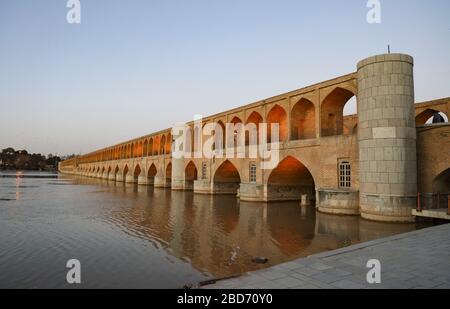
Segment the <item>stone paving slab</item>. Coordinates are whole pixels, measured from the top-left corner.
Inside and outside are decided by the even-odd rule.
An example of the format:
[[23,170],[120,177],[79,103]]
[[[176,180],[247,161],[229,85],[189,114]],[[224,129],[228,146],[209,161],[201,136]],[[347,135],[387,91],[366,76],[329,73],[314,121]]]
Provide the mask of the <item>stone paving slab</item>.
[[[337,289],[363,289],[367,288],[382,289],[426,289],[430,288],[443,289],[450,289],[450,224],[430,228],[393,236],[314,255],[258,271],[246,273],[239,277],[222,281],[203,287],[209,289]],[[378,259],[381,264],[381,284],[368,284],[366,277],[369,270],[366,265],[370,259]]]

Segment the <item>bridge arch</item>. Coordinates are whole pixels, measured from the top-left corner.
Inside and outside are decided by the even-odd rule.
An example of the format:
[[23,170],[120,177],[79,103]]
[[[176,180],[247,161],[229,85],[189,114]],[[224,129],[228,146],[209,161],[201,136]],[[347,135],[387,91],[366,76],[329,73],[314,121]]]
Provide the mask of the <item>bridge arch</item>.
[[238,117],[234,116],[231,121],[230,124],[236,127],[233,130],[233,132],[227,132],[225,133],[230,135],[226,137],[227,139],[227,147],[232,147],[235,149],[238,147],[243,146],[241,140],[244,136],[243,126],[240,130],[237,126],[237,125],[241,124],[242,125],[243,124],[242,120]]
[[155,178],[157,174],[157,169],[154,163],[152,163],[147,172],[147,177],[149,185],[150,184],[154,184]]
[[193,132],[192,127],[188,126],[190,127],[186,127],[185,133],[184,146],[184,150],[185,154],[189,155],[193,153],[195,145],[194,144],[194,136]]
[[166,145],[166,149],[165,153],[167,154],[171,154],[172,137],[171,133],[170,132],[167,136]]
[[185,189],[188,190],[193,190],[194,185],[194,181],[198,180],[198,170],[194,162],[192,161],[191,161],[186,165],[185,170]]
[[143,156],[146,157],[148,156],[148,140],[146,139],[143,144]]
[[291,140],[295,140],[312,139],[316,138],[315,109],[314,104],[309,100],[302,98],[295,104],[291,111]]
[[164,135],[162,135],[160,145],[160,154],[163,155],[165,154],[166,148],[166,136]]
[[122,178],[125,182],[126,180],[126,178],[128,174],[129,170],[128,165],[125,165],[122,175],[123,178]]
[[[263,120],[262,116],[257,112],[255,111],[250,114],[251,115],[247,118],[246,125],[251,124],[255,125],[252,131],[253,132],[246,131],[246,146],[249,146],[250,144],[254,145],[256,141],[256,144],[259,144],[260,140],[259,133],[260,129],[260,125],[263,121]],[[255,138],[254,136],[251,140],[251,134],[254,134],[252,135],[257,137]]]
[[344,131],[343,129],[344,125],[344,108],[347,103],[355,96],[355,93],[349,90],[339,87],[337,87],[327,95],[321,104],[321,136],[324,137],[330,136],[343,135]]
[[139,176],[141,175],[141,169],[139,164],[137,164],[134,170],[133,175],[133,179],[135,183],[138,183]]
[[137,157],[143,157],[143,143],[144,142],[140,141],[138,143],[137,153]]
[[287,114],[284,108],[277,104],[268,112],[267,117],[267,142],[270,143],[272,142],[272,136],[271,138],[272,133],[271,128],[272,124],[279,124],[279,142],[283,142],[287,141],[288,137]]
[[271,171],[267,183],[267,201],[279,201],[300,200],[303,195],[307,195],[309,199],[314,199],[315,195],[315,181],[313,176],[309,169],[299,160],[292,156],[288,156],[280,162],[276,168]]
[[237,194],[238,192],[241,181],[241,177],[238,170],[233,163],[228,160],[226,160],[217,168],[214,174],[213,183],[213,193],[220,194]]
[[165,183],[166,187],[171,187],[172,173],[172,164],[171,162],[167,164],[165,171]]
[[416,124],[417,126],[424,125],[430,122],[432,119],[434,115],[434,113],[438,113],[444,118],[445,122],[449,122],[449,120],[448,115],[447,115],[443,112],[439,110],[433,109],[427,109],[422,112],[418,114],[415,118]]
[[449,168],[437,175],[434,179],[432,184],[433,192],[434,193],[450,194],[450,168]]
[[153,146],[153,155],[158,157],[159,153],[160,137],[158,136],[156,136],[153,142],[154,143]]
[[226,128],[224,124],[220,119],[215,125],[214,136],[214,144],[213,149],[220,152],[221,151],[225,148],[226,142]]
[[149,156],[153,156],[153,138],[150,138],[148,148],[148,154]]

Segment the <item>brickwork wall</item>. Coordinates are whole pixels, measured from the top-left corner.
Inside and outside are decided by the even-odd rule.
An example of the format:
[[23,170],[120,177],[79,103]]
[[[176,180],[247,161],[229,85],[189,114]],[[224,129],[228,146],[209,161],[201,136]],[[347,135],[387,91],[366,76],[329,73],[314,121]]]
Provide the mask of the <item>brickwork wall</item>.
[[447,124],[423,126],[417,128],[417,148],[418,170],[418,190],[422,193],[433,193],[433,189],[432,184],[436,177],[446,170],[450,168],[450,123],[445,123]]

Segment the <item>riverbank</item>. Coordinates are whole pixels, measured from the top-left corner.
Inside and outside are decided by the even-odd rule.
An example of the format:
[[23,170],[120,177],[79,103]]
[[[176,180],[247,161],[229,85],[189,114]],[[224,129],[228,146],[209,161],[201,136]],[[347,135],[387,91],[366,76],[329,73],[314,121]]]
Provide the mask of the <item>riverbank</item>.
[[[238,277],[222,281],[202,287],[212,289],[316,289],[320,288],[329,289],[391,288],[398,289],[429,288],[445,289],[450,288],[450,224],[446,224],[354,245],[349,247],[322,253],[275,266],[261,271],[250,272]],[[377,259],[381,264],[381,284],[368,284],[366,277],[370,269],[366,267],[368,260]]]

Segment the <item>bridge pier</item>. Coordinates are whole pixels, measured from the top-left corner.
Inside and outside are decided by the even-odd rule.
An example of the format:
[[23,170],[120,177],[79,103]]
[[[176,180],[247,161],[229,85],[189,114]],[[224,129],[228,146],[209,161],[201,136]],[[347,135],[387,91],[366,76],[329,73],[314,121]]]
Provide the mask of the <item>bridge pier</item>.
[[355,190],[331,189],[318,189],[317,192],[318,201],[317,204],[317,208],[320,212],[329,214],[344,215],[360,215],[359,202],[359,191]]
[[256,183],[242,183],[241,182],[239,191],[240,195],[240,199],[243,201],[252,202],[259,202],[264,201],[264,185]]
[[169,187],[166,182],[166,178],[162,176],[155,176],[154,179],[154,187],[157,188],[165,188]]
[[108,180],[111,181],[115,181],[116,179],[116,175],[115,174],[111,172],[109,175]]
[[116,182],[124,182],[123,175],[121,173],[117,173],[116,178]]
[[[192,180],[184,180],[183,183],[183,190],[186,191],[193,191],[194,189],[194,181]],[[172,187],[173,190],[177,190],[175,189]]]
[[208,180],[196,180],[198,181],[194,181],[194,193],[201,194],[212,194],[212,185],[210,181]]
[[139,176],[138,179],[138,185],[149,185],[149,179],[145,176]]
[[134,176],[132,175],[126,175],[125,183],[126,182],[128,184],[135,184],[136,182],[136,180]]

